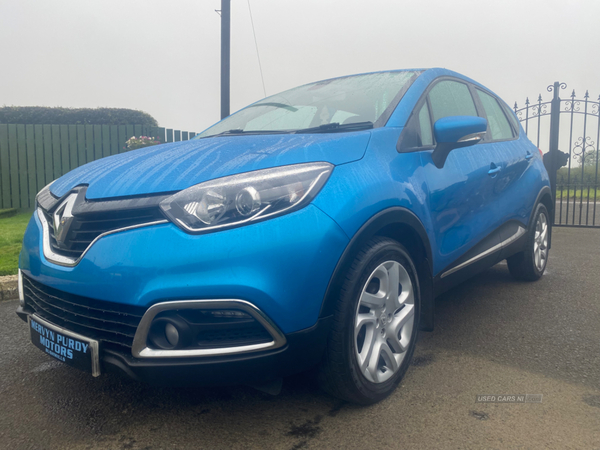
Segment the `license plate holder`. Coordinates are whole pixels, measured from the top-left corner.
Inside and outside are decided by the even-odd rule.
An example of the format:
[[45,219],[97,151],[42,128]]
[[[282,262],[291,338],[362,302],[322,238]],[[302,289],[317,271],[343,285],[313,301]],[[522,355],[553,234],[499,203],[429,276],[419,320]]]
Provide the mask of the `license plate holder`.
[[30,331],[30,337],[33,344],[45,353],[66,364],[84,371],[89,372],[95,377],[100,376],[99,347],[99,342],[60,327],[48,322],[34,314],[27,317]]

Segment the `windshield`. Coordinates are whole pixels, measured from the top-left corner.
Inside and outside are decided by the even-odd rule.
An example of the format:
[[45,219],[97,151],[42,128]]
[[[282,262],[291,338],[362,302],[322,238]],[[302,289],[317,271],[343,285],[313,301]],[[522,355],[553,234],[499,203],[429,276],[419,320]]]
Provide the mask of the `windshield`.
[[378,119],[389,116],[390,111],[399,101],[400,94],[418,72],[413,71],[385,72],[344,77],[308,84],[268,97],[237,112],[199,134],[197,139],[222,134],[260,134],[307,131],[322,132],[350,130],[379,126]]

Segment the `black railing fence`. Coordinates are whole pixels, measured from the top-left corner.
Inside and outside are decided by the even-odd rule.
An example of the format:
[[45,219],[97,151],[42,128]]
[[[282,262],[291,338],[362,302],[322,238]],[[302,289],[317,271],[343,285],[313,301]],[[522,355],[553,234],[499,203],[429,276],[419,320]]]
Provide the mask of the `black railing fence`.
[[552,100],[544,101],[541,93],[533,103],[527,97],[524,107],[520,108],[516,102],[513,109],[530,139],[545,153],[544,160],[549,173],[556,203],[554,223],[557,226],[600,227],[600,181],[599,177],[600,155],[600,96],[595,100],[591,100],[588,90],[582,98],[577,98],[574,89],[568,99],[561,99],[559,93],[567,87],[566,83],[556,82],[546,88],[552,95]]

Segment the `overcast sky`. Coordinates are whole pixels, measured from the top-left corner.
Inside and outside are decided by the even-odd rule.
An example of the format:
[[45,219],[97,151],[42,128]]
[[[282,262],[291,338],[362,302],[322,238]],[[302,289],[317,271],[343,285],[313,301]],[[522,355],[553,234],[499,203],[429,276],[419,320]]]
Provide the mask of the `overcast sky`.
[[[596,0],[342,0],[250,0],[265,82],[268,95],[311,81],[355,73],[404,68],[445,67],[472,77],[500,95],[510,105],[541,93],[547,97],[546,86],[555,81],[564,81],[581,96],[587,88],[595,100],[600,93],[600,60],[598,56],[600,21],[600,1]],[[219,0],[0,0],[0,105],[86,107],[120,107],[140,109],[153,115],[162,126],[199,132],[220,119],[220,35]],[[232,0],[231,103],[232,112],[264,96],[250,19],[247,0]]]

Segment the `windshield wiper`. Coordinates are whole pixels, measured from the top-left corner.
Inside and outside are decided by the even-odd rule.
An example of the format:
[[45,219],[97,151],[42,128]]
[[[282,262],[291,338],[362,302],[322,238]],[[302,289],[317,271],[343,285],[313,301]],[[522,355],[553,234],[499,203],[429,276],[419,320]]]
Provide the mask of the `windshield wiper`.
[[315,127],[308,128],[295,131],[296,134],[303,133],[319,133],[342,132],[369,129],[373,128],[373,122],[369,121],[360,122],[343,124],[336,122],[322,125]]
[[204,136],[200,139],[209,138],[222,136],[243,135],[251,135],[272,134],[286,134],[293,133],[293,131],[285,130],[250,130],[246,131],[241,129],[231,129],[212,135]]
[[297,130],[255,130],[231,129],[213,135],[205,136],[199,139],[215,137],[226,136],[255,135],[272,134],[290,134],[313,133],[322,133],[343,132],[368,129],[373,128],[373,122],[367,121],[363,122],[359,122],[346,124],[341,124],[337,122],[331,123],[309,128]]
[[287,105],[282,103],[268,102],[264,102],[266,103],[261,103],[249,105],[247,108],[263,106],[269,106],[284,109],[290,110],[290,111],[294,112],[298,111],[298,108],[296,108],[290,105]]

